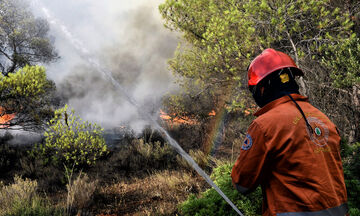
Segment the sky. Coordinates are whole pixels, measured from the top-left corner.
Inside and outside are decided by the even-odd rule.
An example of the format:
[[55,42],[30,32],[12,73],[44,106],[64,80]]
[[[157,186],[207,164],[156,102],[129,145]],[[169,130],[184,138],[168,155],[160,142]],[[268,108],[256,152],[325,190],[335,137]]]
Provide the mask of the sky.
[[[83,46],[98,60],[102,67],[110,71],[114,77],[138,103],[141,110],[156,116],[161,106],[161,98],[168,93],[176,91],[177,87],[174,83],[174,79],[168,68],[167,61],[172,57],[178,42],[179,35],[163,27],[163,21],[158,11],[158,6],[165,0],[106,0],[102,1],[94,0],[34,0],[31,5],[36,16],[45,17],[43,11],[39,9],[41,5],[45,7],[53,17],[60,21],[75,38],[82,42]],[[130,126],[137,131],[141,130],[146,124],[139,115],[135,107],[128,103],[123,95],[118,91],[95,69],[85,61],[65,36],[59,25],[51,25],[50,35],[54,38],[56,48],[61,58],[57,62],[46,65],[48,76],[55,81],[60,94],[79,116],[86,120],[98,123],[105,128],[119,127],[125,124]]]

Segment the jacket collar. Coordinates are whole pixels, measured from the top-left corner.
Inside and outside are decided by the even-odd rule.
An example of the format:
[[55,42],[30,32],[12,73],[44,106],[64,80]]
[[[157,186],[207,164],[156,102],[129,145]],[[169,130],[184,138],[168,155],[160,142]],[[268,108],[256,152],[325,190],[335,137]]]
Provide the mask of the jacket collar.
[[[255,114],[254,112],[254,116],[258,116],[257,117],[267,112],[275,107],[279,105],[287,102],[291,100],[289,97],[289,96],[286,95],[273,101],[267,104],[263,107],[259,109]],[[296,101],[308,101],[308,97],[303,96],[298,94],[290,94],[294,99]]]

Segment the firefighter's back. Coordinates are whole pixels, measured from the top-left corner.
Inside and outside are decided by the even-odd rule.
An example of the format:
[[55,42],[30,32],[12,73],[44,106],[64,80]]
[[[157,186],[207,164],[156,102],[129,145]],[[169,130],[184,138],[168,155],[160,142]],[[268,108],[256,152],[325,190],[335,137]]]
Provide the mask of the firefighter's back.
[[267,199],[264,204],[265,215],[290,215],[294,216],[299,215],[319,215],[345,215],[346,209],[346,192],[340,155],[340,137],[334,124],[324,114],[309,103],[306,98],[296,94],[294,97],[296,101],[302,109],[311,128],[308,128],[301,112],[297,109],[295,104],[289,98],[285,97],[277,100],[283,100],[281,103],[274,101],[276,105],[271,107],[260,113],[255,122],[260,125],[266,138],[266,144],[269,151],[266,161],[268,169],[266,176],[261,184],[266,194]]

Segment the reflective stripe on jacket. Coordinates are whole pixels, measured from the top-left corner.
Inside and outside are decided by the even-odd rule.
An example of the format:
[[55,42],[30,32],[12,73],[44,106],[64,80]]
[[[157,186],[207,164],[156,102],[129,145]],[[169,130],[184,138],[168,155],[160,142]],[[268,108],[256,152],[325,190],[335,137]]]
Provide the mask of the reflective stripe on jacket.
[[292,96],[302,109],[313,130],[313,134],[310,133],[300,112],[287,95],[271,102],[254,114],[258,117],[250,125],[239,156],[231,172],[233,183],[240,192],[245,193],[260,184],[264,192],[263,209],[263,215],[296,216],[331,215],[345,215],[347,211],[347,198],[340,152],[340,137],[334,124],[321,112],[310,104],[307,98],[297,94],[292,94]]

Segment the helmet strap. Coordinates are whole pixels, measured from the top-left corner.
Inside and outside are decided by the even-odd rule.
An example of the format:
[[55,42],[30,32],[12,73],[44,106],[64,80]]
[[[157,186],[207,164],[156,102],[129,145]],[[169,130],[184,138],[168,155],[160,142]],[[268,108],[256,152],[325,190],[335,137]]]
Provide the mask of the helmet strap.
[[311,135],[315,132],[314,131],[312,127],[307,120],[307,119],[303,111],[296,101],[293,98],[290,94],[287,94],[288,97],[293,101],[297,108],[299,110],[305,121],[306,125],[308,128]]

